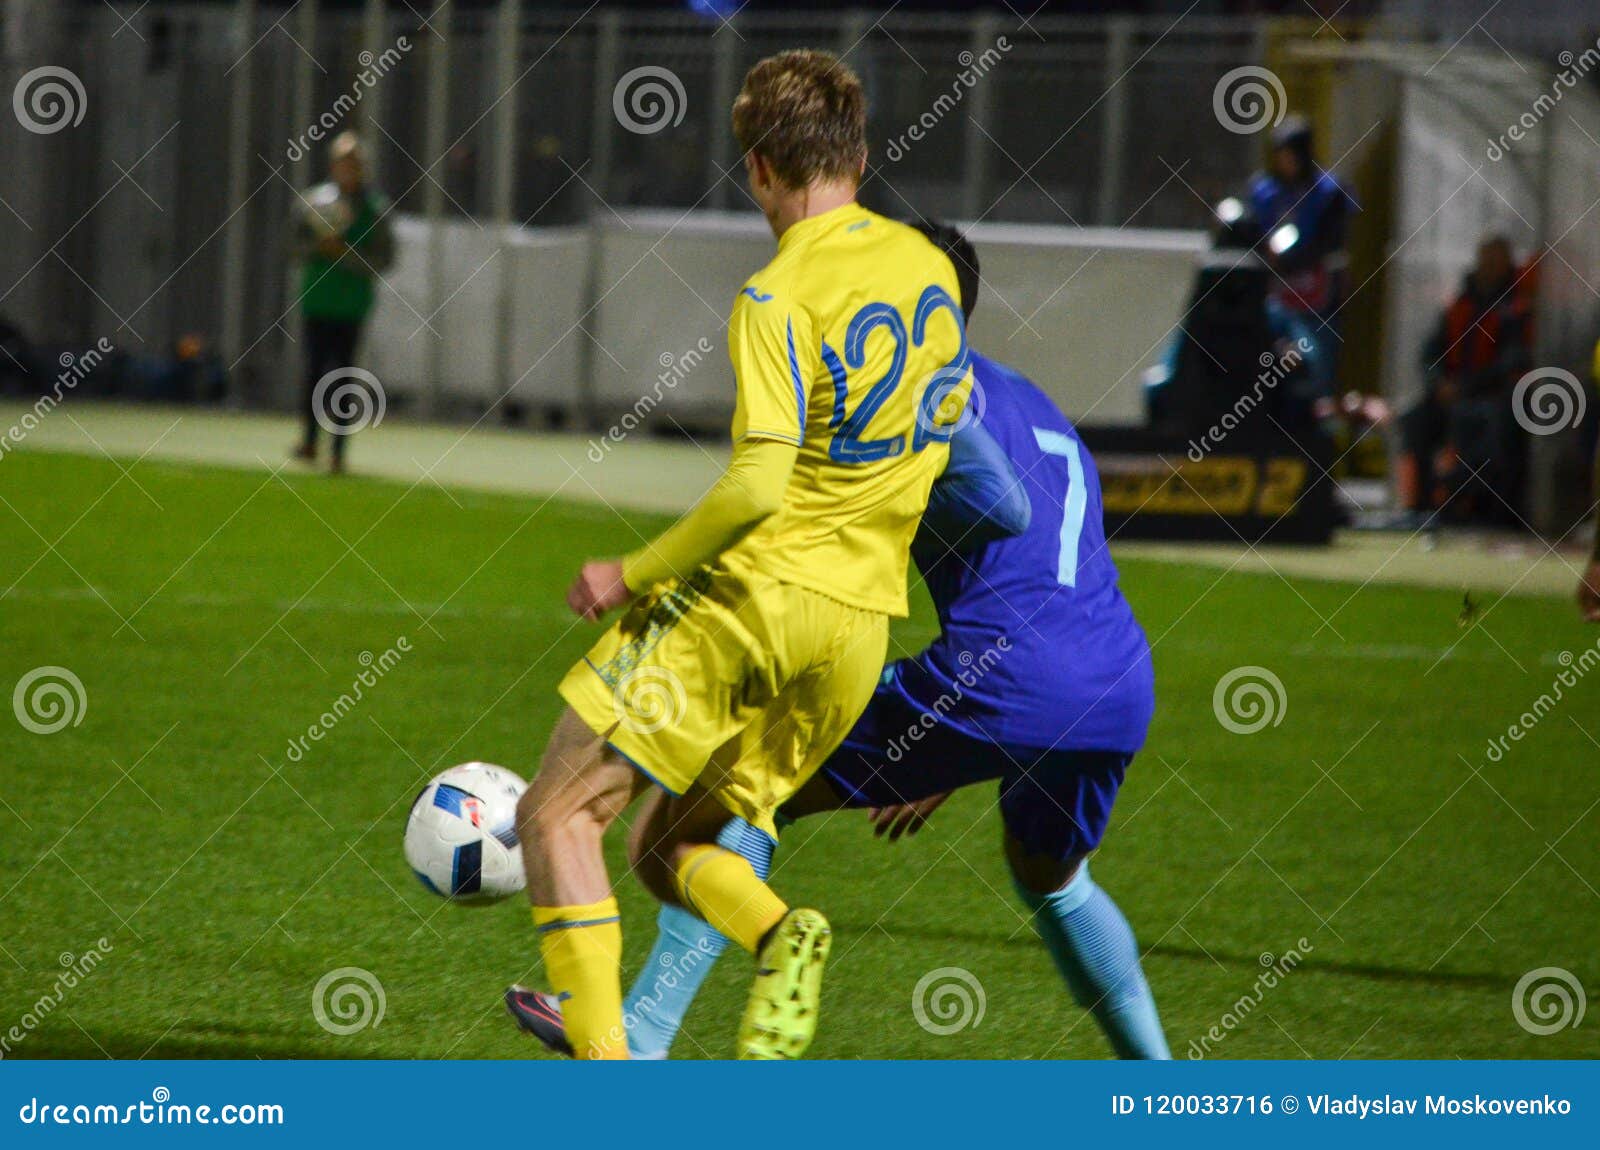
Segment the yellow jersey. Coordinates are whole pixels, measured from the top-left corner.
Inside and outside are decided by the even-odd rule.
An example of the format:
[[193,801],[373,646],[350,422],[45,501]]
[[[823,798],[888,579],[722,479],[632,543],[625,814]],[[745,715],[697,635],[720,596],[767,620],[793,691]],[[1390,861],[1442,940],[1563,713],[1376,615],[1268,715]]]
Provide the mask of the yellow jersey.
[[771,438],[796,443],[800,452],[779,510],[726,552],[726,558],[862,609],[905,616],[909,548],[936,477],[946,465],[948,442],[970,392],[970,371],[955,269],[948,258],[918,231],[851,203],[794,224],[782,234],[775,258],[747,282],[735,300],[729,327],[729,350],[738,385],[732,438]]

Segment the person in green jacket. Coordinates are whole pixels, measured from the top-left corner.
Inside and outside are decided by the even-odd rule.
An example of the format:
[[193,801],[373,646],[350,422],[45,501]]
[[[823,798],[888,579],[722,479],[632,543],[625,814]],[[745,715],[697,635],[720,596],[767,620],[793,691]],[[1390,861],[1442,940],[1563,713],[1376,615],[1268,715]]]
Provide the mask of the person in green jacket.
[[346,437],[366,424],[380,397],[369,393],[374,382],[368,373],[358,371],[354,362],[362,329],[376,297],[376,282],[394,260],[394,243],[387,199],[368,184],[363,143],[354,132],[342,132],[329,147],[330,180],[300,195],[292,245],[301,265],[297,299],[303,318],[305,361],[303,414],[304,436],[294,455],[307,461],[316,459],[319,428],[330,433],[332,471],[343,471]]
[[[1597,511],[1593,547],[1588,564],[1580,577],[1578,589],[1578,601],[1581,615],[1587,622],[1600,623],[1600,512]],[[1595,499],[1600,502],[1600,452],[1596,452],[1594,490]],[[1600,384],[1600,343],[1597,343],[1594,351],[1593,374],[1595,380]]]
[[[1581,614],[1586,621],[1593,623],[1600,623],[1600,516],[1597,516],[1596,531],[1593,551],[1579,582],[1578,599]],[[1596,469],[1597,477],[1596,490],[1600,495],[1600,459],[1597,459]]]

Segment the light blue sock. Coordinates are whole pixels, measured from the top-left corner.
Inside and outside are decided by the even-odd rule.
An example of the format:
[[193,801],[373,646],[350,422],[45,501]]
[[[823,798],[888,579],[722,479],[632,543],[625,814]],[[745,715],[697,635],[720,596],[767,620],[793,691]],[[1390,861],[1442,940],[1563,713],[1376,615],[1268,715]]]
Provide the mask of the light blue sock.
[[1086,861],[1071,881],[1061,890],[1042,895],[1015,885],[1019,895],[1033,913],[1033,923],[1077,1002],[1092,1012],[1120,1059],[1170,1059],[1171,1055],[1158,1016],[1155,1002],[1141,967],[1136,939],[1123,914],[1108,894],[1092,881]]
[[[648,959],[624,1001],[624,1019],[627,1028],[630,1056],[635,1059],[665,1059],[698,990],[729,940],[689,911],[673,906],[663,906],[658,917],[658,934]],[[730,820],[718,835],[717,844],[746,858],[759,878],[766,880],[776,844],[762,832],[740,818]]]

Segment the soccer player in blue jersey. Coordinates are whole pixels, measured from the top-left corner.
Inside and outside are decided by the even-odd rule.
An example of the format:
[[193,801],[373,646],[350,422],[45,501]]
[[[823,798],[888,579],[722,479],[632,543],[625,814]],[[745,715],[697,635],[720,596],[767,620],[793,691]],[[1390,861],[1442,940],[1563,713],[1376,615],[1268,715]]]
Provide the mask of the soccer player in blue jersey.
[[[1170,1058],[1133,932],[1111,897],[1091,879],[1087,857],[1100,844],[1118,788],[1154,712],[1153,675],[1148,642],[1121,593],[1103,530],[1099,481],[1093,462],[1071,424],[1045,394],[1019,374],[973,352],[973,405],[982,418],[956,432],[947,469],[936,485],[913,549],[941,621],[941,636],[921,654],[889,665],[866,711],[819,773],[782,811],[787,819],[848,807],[871,808],[879,834],[912,831],[956,788],[998,779],[1007,857],[1015,887],[1076,1002],[1091,1011],[1120,1058]],[[665,1057],[695,994],[726,941],[694,913],[664,898],[657,942],[624,1006],[630,1050],[635,1058]],[[659,859],[672,834],[655,800],[636,821],[631,849],[642,880],[657,893],[671,893]],[[929,236],[951,256],[961,282],[963,310],[970,315],[978,283],[976,255],[961,233],[928,224]],[[719,844],[747,858],[758,877],[767,873],[775,844],[767,835],[737,818],[725,826]],[[554,1049],[563,1047],[559,1007],[551,1001],[522,1023]]]

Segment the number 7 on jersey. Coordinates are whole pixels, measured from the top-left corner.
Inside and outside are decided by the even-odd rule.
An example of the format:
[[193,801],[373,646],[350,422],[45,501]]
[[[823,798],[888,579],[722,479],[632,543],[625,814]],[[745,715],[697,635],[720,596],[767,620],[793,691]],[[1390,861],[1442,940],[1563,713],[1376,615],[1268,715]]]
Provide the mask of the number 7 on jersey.
[[1076,587],[1079,545],[1085,517],[1087,500],[1081,456],[1078,442],[1067,435],[1055,431],[1034,427],[1033,432],[1039,448],[1047,454],[1066,458],[1068,470],[1068,479],[1060,537],[1057,580],[1060,585]]

